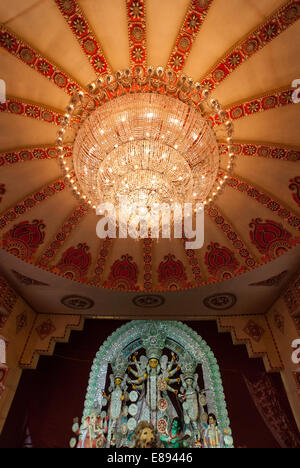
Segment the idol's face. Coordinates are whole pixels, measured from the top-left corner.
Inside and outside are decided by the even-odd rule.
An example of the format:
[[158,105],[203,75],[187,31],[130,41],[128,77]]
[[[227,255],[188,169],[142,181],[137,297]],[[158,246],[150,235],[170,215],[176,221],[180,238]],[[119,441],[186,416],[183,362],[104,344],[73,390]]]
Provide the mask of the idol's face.
[[215,425],[216,421],[215,420],[211,415],[209,418],[209,424],[211,425]]
[[149,360],[149,364],[151,368],[156,368],[158,365],[158,360],[154,358],[153,358]]
[[115,384],[118,385],[120,385],[122,383],[122,379],[120,378],[116,378],[115,380]]
[[191,380],[193,379],[188,378],[186,381],[187,385],[190,386],[191,386],[193,381]]

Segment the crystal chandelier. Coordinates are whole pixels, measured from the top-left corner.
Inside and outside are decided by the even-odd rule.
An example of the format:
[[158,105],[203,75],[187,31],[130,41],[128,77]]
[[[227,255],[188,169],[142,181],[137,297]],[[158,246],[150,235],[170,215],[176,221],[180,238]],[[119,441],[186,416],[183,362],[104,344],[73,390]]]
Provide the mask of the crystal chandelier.
[[[232,168],[233,158],[232,123],[217,101],[209,98],[209,91],[184,76],[178,76],[171,71],[164,72],[162,68],[155,69],[149,68],[145,73],[141,67],[133,73],[129,70],[101,78],[89,85],[87,94],[81,92],[73,96],[62,121],[57,143],[64,171],[75,193],[95,209],[100,203],[110,202],[117,206],[119,197],[126,196],[131,204],[142,203],[148,208],[157,203],[178,203],[183,204],[189,202],[209,204],[221,190]],[[220,168],[219,141],[227,141],[228,145],[226,170]],[[73,139],[73,151],[71,159],[65,157],[63,145],[68,138]]]

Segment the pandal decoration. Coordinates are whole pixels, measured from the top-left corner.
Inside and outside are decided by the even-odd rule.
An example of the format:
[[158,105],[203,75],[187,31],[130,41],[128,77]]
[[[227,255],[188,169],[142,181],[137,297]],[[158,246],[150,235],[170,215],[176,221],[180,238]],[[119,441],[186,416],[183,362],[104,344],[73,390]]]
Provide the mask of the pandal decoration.
[[[156,321],[133,321],[121,327],[106,340],[97,353],[92,366],[87,392],[81,426],[76,426],[75,430],[78,440],[72,439],[71,446],[82,448],[134,447],[135,441],[135,430],[142,421],[152,425],[156,433],[156,446],[172,447],[209,448],[233,448],[233,442],[219,367],[212,351],[203,339],[182,322]],[[199,384],[201,376],[205,389],[201,390]]]

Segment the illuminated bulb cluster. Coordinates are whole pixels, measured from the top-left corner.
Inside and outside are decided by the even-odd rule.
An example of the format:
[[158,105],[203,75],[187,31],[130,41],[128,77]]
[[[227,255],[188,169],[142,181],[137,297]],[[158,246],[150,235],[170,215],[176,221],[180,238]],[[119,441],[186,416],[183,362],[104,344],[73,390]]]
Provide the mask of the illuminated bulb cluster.
[[[58,149],[65,173],[75,193],[95,209],[101,202],[111,202],[116,206],[121,195],[126,195],[131,203],[142,203],[149,207],[159,203],[185,203],[190,202],[208,204],[217,196],[228,179],[228,175],[220,175],[220,162],[217,131],[222,130],[228,146],[228,154],[227,173],[232,170],[234,156],[232,135],[233,127],[217,100],[209,99],[209,91],[183,77],[177,77],[169,70],[165,75],[162,68],[155,71],[150,68],[143,78],[139,75],[133,76],[129,70],[117,73],[115,77],[100,78],[88,88],[93,97],[79,93],[73,96],[64,116],[57,140]],[[63,152],[64,134],[74,116],[81,122],[74,141],[72,162],[65,160]],[[209,120],[211,116],[218,119],[221,125],[215,125],[213,130]],[[172,90],[177,87],[177,94],[168,92],[168,79],[172,86]],[[158,91],[160,83],[166,92],[153,92],[152,86]],[[132,93],[127,93],[129,83]]]

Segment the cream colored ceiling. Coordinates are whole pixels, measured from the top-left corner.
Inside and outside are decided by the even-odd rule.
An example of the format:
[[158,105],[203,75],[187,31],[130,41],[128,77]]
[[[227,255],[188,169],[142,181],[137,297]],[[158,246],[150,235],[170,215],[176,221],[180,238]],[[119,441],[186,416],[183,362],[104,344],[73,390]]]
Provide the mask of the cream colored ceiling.
[[[83,87],[96,78],[94,71],[54,0],[0,0],[0,22],[70,76]],[[212,6],[195,40],[183,71],[196,80],[204,78],[215,64],[238,42],[245,38],[277,8],[286,3],[281,0],[213,0]],[[299,43],[300,20],[290,27],[239,67],[218,86],[214,94],[225,106],[251,98],[290,84],[294,78],[300,78]],[[126,0],[77,0],[81,7],[113,71],[130,66]],[[166,66],[191,0],[146,0],[147,57],[149,66]],[[6,81],[8,95],[50,107],[62,112],[69,101],[68,94],[0,47],[0,77]],[[241,141],[283,144],[300,148],[300,105],[290,105],[240,119],[234,122],[236,139]],[[288,188],[289,180],[299,174],[299,163],[238,156],[235,167],[235,175],[258,187],[298,215],[300,211]],[[7,192],[0,207],[1,213],[44,185],[62,177],[57,161],[32,161],[0,169],[0,183],[6,183]],[[55,146],[57,126],[23,117],[0,112],[0,152],[42,145]],[[255,258],[260,262],[260,254],[249,238],[249,222],[254,218],[273,219],[278,222],[283,221],[265,207],[228,186],[218,200],[217,205]],[[18,218],[18,222],[31,219],[46,219],[47,228],[45,242],[38,250],[36,262],[78,203],[67,187],[63,192],[44,202]],[[56,254],[52,267],[65,250],[82,242],[88,242],[92,256],[91,278],[102,243],[94,234],[97,218],[90,212],[80,223]],[[217,242],[238,254],[222,230],[216,227],[215,222],[208,218],[206,222],[205,244],[203,250],[195,254],[205,280],[210,276],[205,266],[205,252],[210,242]],[[167,253],[173,253],[184,263],[189,280],[195,285],[190,265],[182,243],[162,243],[157,244],[153,250],[153,278],[157,278],[157,267]],[[103,275],[108,278],[113,261],[127,251],[139,265],[139,286],[143,283],[142,246],[133,242],[113,243]],[[233,279],[230,287],[237,295],[243,291],[246,303],[246,284],[239,278]],[[277,273],[269,264],[261,268],[262,279]],[[222,283],[209,286],[209,293],[221,291],[228,286]],[[281,258],[282,265],[288,269],[292,256],[289,252]],[[264,305],[275,300],[278,290],[272,289]],[[294,272],[299,264],[299,251],[291,266],[290,271]],[[294,236],[298,235],[297,229],[282,223]],[[243,306],[233,312],[244,313]],[[20,264],[19,271],[24,270],[24,265]],[[80,285],[83,293],[86,286]],[[18,261],[12,257],[12,264]],[[260,289],[263,298],[264,289]],[[255,274],[251,272],[243,276]],[[9,276],[9,266],[6,271]]]

